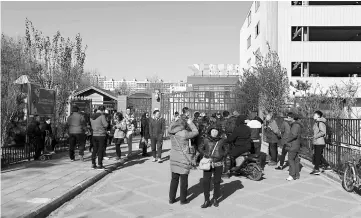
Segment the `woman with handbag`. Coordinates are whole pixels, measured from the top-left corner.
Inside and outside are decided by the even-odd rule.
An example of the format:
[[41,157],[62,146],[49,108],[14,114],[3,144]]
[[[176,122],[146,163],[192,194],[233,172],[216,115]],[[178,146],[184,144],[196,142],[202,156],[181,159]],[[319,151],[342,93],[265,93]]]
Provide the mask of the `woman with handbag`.
[[[168,131],[170,135],[171,141],[170,163],[171,171],[171,178],[169,194],[169,203],[171,204],[175,203],[175,200],[179,182],[180,179],[180,202],[182,205],[188,203],[187,199],[188,181],[188,176],[193,164],[191,157],[192,154],[189,153],[189,139],[193,138],[198,135],[198,131],[196,127],[193,123],[191,119],[189,119],[186,121],[177,117],[170,125]],[[190,131],[186,130],[186,126],[192,130]]]
[[220,188],[221,178],[223,170],[223,161],[227,153],[226,140],[220,136],[220,130],[216,126],[212,126],[209,130],[202,143],[199,148],[200,153],[204,156],[200,162],[199,167],[203,172],[203,185],[205,201],[201,208],[206,208],[211,206],[210,196],[211,178],[213,173],[214,192],[213,197],[213,205],[217,208],[219,204],[218,199],[220,196]]

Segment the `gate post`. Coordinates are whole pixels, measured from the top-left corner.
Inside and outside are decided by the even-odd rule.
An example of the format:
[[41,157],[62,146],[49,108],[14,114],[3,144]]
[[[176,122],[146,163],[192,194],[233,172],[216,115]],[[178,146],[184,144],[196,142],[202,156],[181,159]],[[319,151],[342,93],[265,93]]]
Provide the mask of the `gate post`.
[[[152,109],[151,114],[155,109],[156,107],[159,111],[161,108],[160,109],[161,105],[161,101],[158,102],[156,96],[155,98],[156,93],[152,93],[151,100],[152,98],[151,104],[152,106],[151,111]],[[162,96],[159,92],[159,97],[162,98]]]
[[117,98],[117,111],[120,112],[125,112],[127,107],[127,96],[125,95],[118,95]]

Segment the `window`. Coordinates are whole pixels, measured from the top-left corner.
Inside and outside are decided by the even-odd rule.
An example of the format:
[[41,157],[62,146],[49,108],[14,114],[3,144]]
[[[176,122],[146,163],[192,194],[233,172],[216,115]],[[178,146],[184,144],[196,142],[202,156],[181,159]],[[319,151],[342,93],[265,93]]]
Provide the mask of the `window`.
[[260,1],[255,1],[255,12],[257,12],[260,5]]
[[251,11],[250,11],[247,16],[247,20],[248,26],[251,24]]
[[251,45],[251,35],[250,35],[247,40],[247,50]]
[[292,41],[361,41],[361,26],[320,26],[302,27],[298,27],[293,26],[291,29],[291,37]]
[[256,39],[259,34],[260,32],[260,22],[258,22],[255,28],[255,37]]

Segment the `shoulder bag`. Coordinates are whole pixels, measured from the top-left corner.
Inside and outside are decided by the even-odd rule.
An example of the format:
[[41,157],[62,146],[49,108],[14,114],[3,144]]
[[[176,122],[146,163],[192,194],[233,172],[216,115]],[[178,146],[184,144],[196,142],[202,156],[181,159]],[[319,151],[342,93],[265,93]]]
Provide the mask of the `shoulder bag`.
[[[199,169],[206,171],[210,170],[211,168],[211,158],[207,158],[203,157],[200,162],[199,165]],[[212,153],[211,153],[210,157],[212,156],[218,144],[218,142],[217,142],[213,149]]]

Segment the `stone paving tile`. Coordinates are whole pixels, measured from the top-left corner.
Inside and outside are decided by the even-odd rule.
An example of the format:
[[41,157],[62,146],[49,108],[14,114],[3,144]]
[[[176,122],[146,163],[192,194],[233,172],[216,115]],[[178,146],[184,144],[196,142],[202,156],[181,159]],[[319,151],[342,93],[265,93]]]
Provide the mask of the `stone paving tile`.
[[[189,176],[188,194],[191,201],[188,205],[180,205],[178,201],[172,205],[168,205],[168,196],[170,177],[169,160],[161,164],[151,162],[149,157],[145,162],[138,162],[143,160],[135,160],[136,164],[121,168],[106,177],[71,201],[52,213],[50,217],[94,217],[94,211],[99,212],[103,211],[110,216],[119,217],[123,216],[139,218],[188,217],[238,217],[268,217],[272,218],[315,217],[346,217],[357,217],[360,212],[358,208],[360,204],[352,203],[355,195],[346,192],[342,189],[341,185],[323,178],[309,175],[309,169],[303,169],[300,180],[289,182],[285,180],[288,175],[287,170],[277,171],[272,167],[265,166],[265,178],[261,181],[252,181],[244,177],[233,177],[229,179],[224,179],[221,185],[223,198],[218,208],[213,207],[205,209],[199,208],[204,200],[202,188],[199,183],[203,172],[199,170],[192,170]],[[164,149],[169,148],[169,142],[165,140]],[[340,203],[338,210],[336,205],[330,209],[336,202]],[[88,213],[86,208],[98,208],[98,210],[89,209]],[[83,209],[78,206],[83,204]],[[170,152],[165,152],[165,156]],[[179,188],[177,196],[179,198]]]
[[315,217],[320,218],[328,218],[332,217],[336,215],[335,213],[325,211],[314,208],[308,207],[304,205],[300,204],[295,204],[288,206],[278,210],[272,214],[278,215],[279,214],[282,216],[290,217],[295,218],[303,218],[307,217],[311,218]]
[[335,199],[331,199],[319,196],[315,197],[306,201],[302,202],[305,205],[322,208],[325,210],[329,210],[330,212],[339,213],[345,213],[353,208],[358,205],[361,207],[361,206],[358,201],[358,203],[343,202]]

